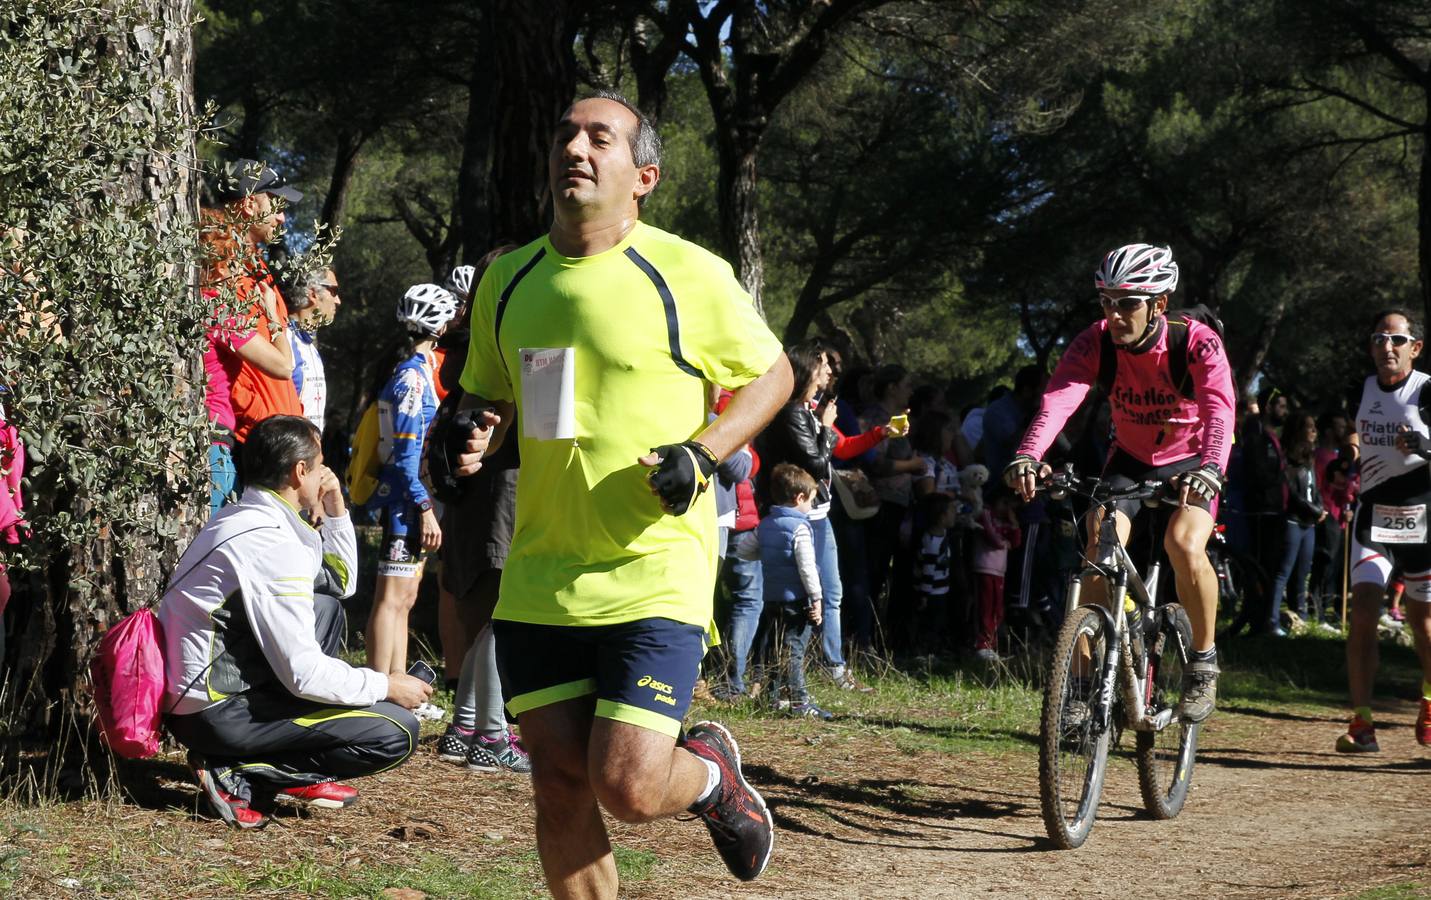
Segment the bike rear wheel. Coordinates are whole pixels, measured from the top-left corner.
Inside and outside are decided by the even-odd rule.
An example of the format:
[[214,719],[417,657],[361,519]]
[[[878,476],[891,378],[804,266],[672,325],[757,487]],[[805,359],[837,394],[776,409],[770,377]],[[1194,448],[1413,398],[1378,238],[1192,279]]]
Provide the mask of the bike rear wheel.
[[[1170,819],[1179,814],[1186,800],[1190,788],[1200,725],[1180,722],[1176,718],[1160,731],[1138,731],[1136,737],[1135,757],[1145,809],[1154,819]],[[1191,626],[1185,610],[1179,604],[1167,604],[1156,609],[1155,629],[1147,639],[1147,668],[1142,686],[1148,715],[1153,716],[1166,709],[1176,710],[1181,698],[1182,675],[1191,646]]]
[[1083,845],[1093,825],[1105,775],[1111,731],[1109,710],[1099,711],[1100,682],[1114,637],[1101,610],[1082,606],[1071,613],[1061,629],[1053,652],[1051,673],[1045,689],[1040,732],[1040,796],[1043,819],[1050,839],[1060,849],[1073,849]]

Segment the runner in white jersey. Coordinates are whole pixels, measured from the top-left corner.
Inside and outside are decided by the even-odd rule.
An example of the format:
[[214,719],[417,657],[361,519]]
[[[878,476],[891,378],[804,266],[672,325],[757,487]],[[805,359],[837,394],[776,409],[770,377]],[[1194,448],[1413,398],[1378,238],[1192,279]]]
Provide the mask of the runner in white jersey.
[[1423,669],[1422,697],[1416,728],[1417,741],[1431,746],[1431,548],[1428,544],[1428,508],[1431,504],[1431,429],[1431,392],[1425,388],[1431,376],[1411,368],[1423,347],[1421,326],[1409,311],[1398,309],[1377,314],[1369,347],[1377,373],[1366,380],[1357,417],[1357,437],[1360,448],[1362,497],[1353,525],[1352,605],[1347,650],[1350,695],[1354,713],[1346,734],[1338,738],[1336,749],[1342,752],[1374,752],[1379,750],[1370,706],[1378,659],[1378,621],[1393,566],[1403,573],[1406,616]]

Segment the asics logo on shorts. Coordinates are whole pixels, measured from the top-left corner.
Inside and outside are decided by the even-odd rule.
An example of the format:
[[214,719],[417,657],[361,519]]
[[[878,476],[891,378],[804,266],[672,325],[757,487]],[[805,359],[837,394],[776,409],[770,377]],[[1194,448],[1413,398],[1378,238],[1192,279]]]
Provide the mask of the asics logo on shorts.
[[672,686],[656,679],[649,675],[644,675],[637,682],[637,687],[650,687],[655,693],[652,698],[661,703],[674,706],[677,702],[671,695],[673,690]]

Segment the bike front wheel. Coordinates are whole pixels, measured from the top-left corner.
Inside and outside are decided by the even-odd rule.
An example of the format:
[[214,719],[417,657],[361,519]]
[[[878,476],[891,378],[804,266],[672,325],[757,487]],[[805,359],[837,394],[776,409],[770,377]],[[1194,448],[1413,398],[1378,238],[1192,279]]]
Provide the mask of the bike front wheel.
[[[1136,737],[1135,757],[1145,809],[1154,819],[1170,819],[1179,814],[1186,800],[1190,788],[1200,725],[1181,722],[1175,718],[1161,731],[1138,731]],[[1147,639],[1147,668],[1142,686],[1148,715],[1153,716],[1164,710],[1176,710],[1181,698],[1182,675],[1192,643],[1190,622],[1184,609],[1179,604],[1168,604],[1156,609],[1156,629]]]
[[1100,709],[1100,682],[1115,638],[1101,610],[1091,607],[1079,607],[1069,615],[1059,633],[1043,703],[1040,736],[1040,796],[1043,819],[1050,839],[1060,849],[1073,849],[1083,845],[1093,825],[1105,775],[1111,730],[1110,710]]

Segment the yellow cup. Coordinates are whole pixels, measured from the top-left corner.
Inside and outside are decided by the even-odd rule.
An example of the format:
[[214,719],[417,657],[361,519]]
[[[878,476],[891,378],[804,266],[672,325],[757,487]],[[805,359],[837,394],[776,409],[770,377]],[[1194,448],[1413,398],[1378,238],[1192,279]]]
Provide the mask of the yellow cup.
[[901,437],[908,433],[909,427],[909,422],[907,414],[899,414],[891,417],[889,422],[888,429],[891,435],[895,437]]

